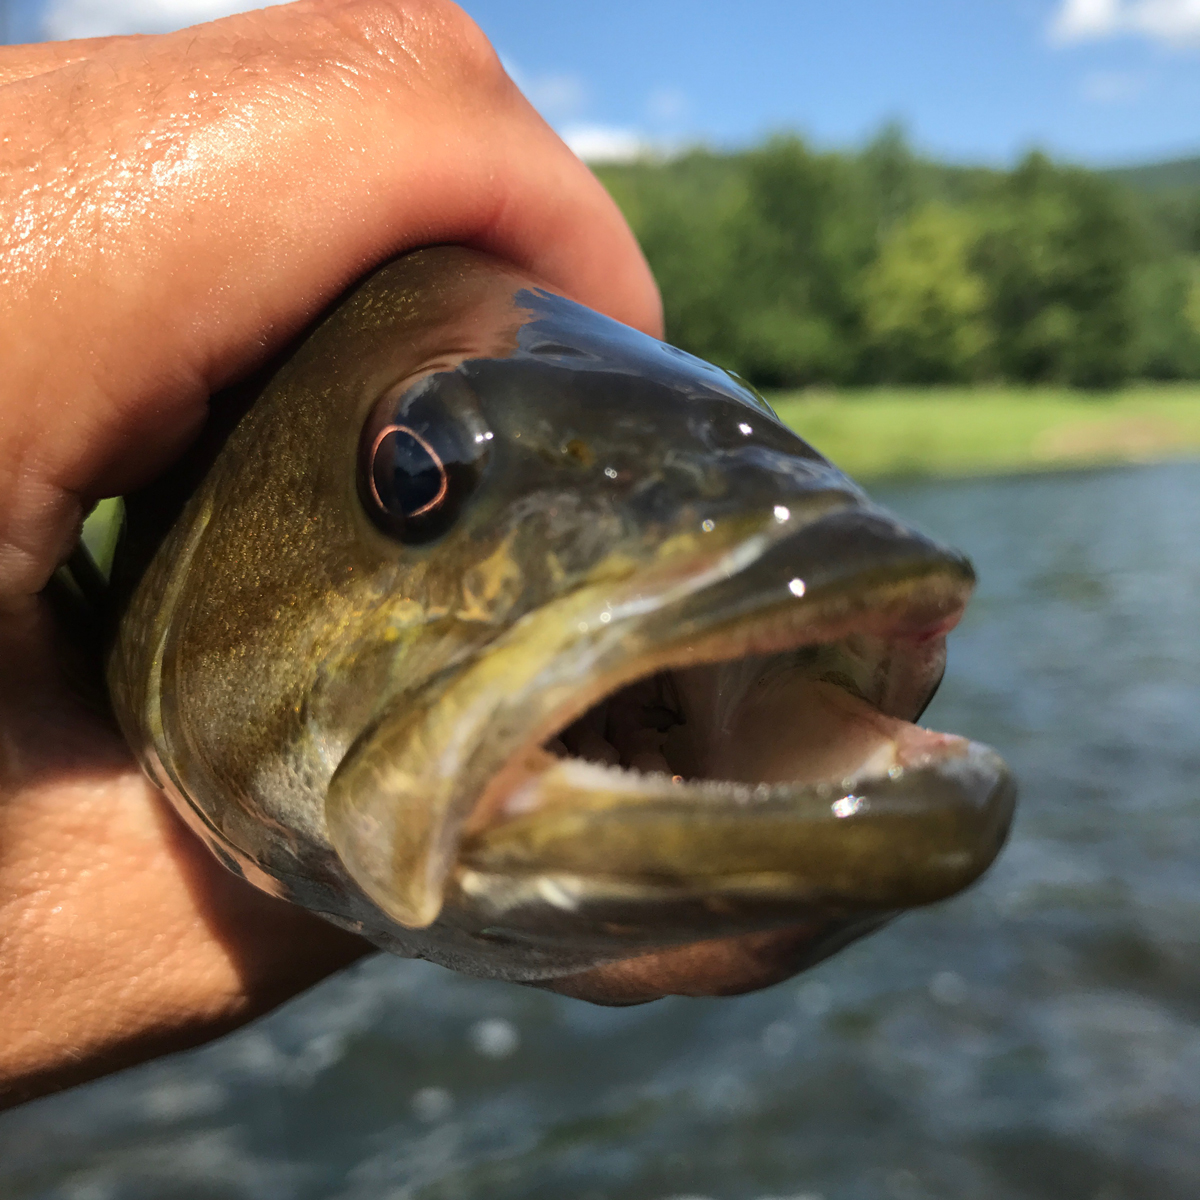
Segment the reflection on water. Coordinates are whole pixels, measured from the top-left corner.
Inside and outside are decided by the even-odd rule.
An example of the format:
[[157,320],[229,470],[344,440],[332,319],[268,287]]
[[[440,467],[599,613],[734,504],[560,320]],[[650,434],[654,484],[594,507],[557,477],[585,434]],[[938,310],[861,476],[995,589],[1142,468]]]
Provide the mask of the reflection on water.
[[1200,493],[1200,466],[1188,464],[1051,477],[890,487],[883,499],[972,553],[983,583],[953,647],[949,673],[927,720],[999,746],[1024,784],[1013,841],[990,876],[967,896],[903,920],[800,979],[755,996],[721,1001],[672,1000],[630,1010],[604,1010],[515,987],[466,981],[427,965],[374,959],[224,1043],[28,1106],[0,1119],[0,1195],[95,1200],[228,1197],[273,1200],[663,1200],[667,1198],[885,1200],[1042,1197],[1055,1200],[1193,1200],[1200,1192]]

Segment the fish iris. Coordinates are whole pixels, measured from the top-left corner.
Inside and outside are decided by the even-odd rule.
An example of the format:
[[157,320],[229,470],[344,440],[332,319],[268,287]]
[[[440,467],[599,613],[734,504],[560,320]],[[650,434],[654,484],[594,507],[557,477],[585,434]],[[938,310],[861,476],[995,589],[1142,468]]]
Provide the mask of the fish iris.
[[437,505],[447,492],[447,474],[443,464],[433,448],[418,434],[402,426],[385,427],[376,440],[371,470],[371,483],[374,497],[386,508],[410,518],[424,514]]

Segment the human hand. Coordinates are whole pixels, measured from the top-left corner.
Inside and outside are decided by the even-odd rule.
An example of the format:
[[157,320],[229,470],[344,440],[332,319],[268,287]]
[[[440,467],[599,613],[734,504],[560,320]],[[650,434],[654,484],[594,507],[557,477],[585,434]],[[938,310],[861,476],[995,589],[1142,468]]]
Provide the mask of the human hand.
[[[480,31],[448,0],[308,0],[166,35],[0,49],[2,264],[5,304],[0,320],[6,389],[0,412],[0,1096],[15,1101],[215,1036],[261,1012],[370,949],[361,941],[226,874],[160,799],[113,730],[76,698],[60,673],[57,639],[39,592],[75,542],[82,516],[96,498],[133,489],[167,467],[204,423],[209,395],[267,360],[349,283],[389,255],[420,244],[457,241],[499,254],[585,303],[654,334],[661,332],[658,293],[631,235],[605,192],[516,91]],[[593,972],[563,988],[618,1003],[673,991],[731,991],[786,974],[795,939],[774,934],[751,943],[711,944]]]
[[659,332],[658,294],[628,229],[603,190],[512,86],[485,38],[461,11],[443,0],[309,0],[162,36],[0,48],[3,313],[0,320],[5,389],[0,416],[0,1094],[16,1100],[215,1035],[255,1015],[364,952],[366,944],[227,875],[161,802],[113,731],[74,698],[58,671],[54,634],[38,593],[77,537],[81,516],[96,498],[133,488],[167,467],[205,420],[208,395],[263,362],[356,277],[395,252],[420,244],[455,240],[492,251],[617,318]]

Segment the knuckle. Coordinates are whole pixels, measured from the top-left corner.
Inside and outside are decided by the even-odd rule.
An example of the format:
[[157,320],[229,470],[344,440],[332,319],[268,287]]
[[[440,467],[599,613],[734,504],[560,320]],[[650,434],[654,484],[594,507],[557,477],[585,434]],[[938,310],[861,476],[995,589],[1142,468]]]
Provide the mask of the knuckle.
[[381,73],[393,74],[398,67],[411,79],[415,76],[438,91],[452,92],[465,98],[510,84],[499,57],[481,28],[457,5],[448,0],[318,0],[318,6]]
[[429,27],[436,30],[440,43],[457,66],[475,77],[482,78],[504,74],[499,58],[487,37],[473,19],[459,5],[439,0],[422,0]]

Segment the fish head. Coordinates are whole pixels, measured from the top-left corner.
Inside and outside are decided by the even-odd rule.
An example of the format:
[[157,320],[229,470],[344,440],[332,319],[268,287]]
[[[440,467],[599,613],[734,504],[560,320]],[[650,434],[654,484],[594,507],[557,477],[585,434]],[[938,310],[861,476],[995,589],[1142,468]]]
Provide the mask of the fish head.
[[[946,635],[962,614],[974,581],[968,561],[870,502],[862,490],[783,424],[758,394],[732,375],[511,273],[491,271],[421,364],[362,398],[354,455],[340,455],[361,544],[375,561],[357,626],[343,624],[336,685],[307,703],[344,721],[351,693],[370,705],[329,782],[324,806],[329,839],[350,875],[385,915],[407,929],[452,929],[518,955],[586,950],[601,961],[656,947],[785,926],[818,916],[831,946],[903,909],[947,897],[976,878],[999,852],[1013,809],[1012,781],[992,750],[913,726],[943,675]],[[357,668],[382,657],[387,668],[368,679]]]
[[116,576],[126,600],[108,672],[114,709],[148,771],[228,867],[387,946],[476,973],[533,981],[561,978],[661,948],[810,926],[811,960],[904,909],[949,896],[979,876],[1001,848],[1015,797],[1004,763],[988,748],[913,725],[943,675],[946,636],[965,608],[974,579],[966,559],[880,508],[731,374],[583,307],[513,267],[468,249],[441,246],[397,258],[350,292],[239,405],[228,404],[192,456],[128,505],[128,529]]

